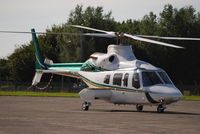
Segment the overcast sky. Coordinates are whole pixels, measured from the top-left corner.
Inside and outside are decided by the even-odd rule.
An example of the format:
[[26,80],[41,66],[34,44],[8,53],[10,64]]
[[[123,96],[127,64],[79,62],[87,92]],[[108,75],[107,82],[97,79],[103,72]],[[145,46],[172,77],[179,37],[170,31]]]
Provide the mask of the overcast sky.
[[[30,31],[31,28],[35,28],[37,32],[38,31],[45,31],[46,28],[50,28],[54,24],[58,25],[66,22],[68,18],[70,11],[74,9],[78,3],[85,7],[90,6],[102,6],[105,13],[112,10],[112,14],[116,21],[120,21],[128,19],[140,19],[146,14],[147,14],[151,11],[158,14],[162,11],[165,4],[172,4],[174,8],[180,8],[185,6],[192,5],[200,13],[200,0],[0,0],[0,30],[7,30],[26,31]],[[28,43],[31,39],[31,35],[15,34],[0,34],[0,58],[5,57],[12,53],[16,47],[22,44]]]

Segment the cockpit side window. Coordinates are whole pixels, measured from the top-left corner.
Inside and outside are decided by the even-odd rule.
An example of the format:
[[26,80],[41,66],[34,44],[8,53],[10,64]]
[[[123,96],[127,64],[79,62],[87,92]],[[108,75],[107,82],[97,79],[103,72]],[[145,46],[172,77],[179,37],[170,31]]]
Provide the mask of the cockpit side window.
[[128,80],[129,74],[127,73],[125,73],[123,81],[123,86],[127,87],[128,85]]
[[132,82],[132,86],[138,89],[139,88],[140,88],[139,74],[138,73],[134,73],[133,75]]
[[117,85],[121,86],[121,83],[123,74],[121,73],[115,73],[113,79],[113,85]]
[[162,84],[162,82],[156,73],[157,72],[142,72],[142,74],[143,86],[149,86],[157,84]]
[[106,75],[104,79],[104,83],[107,84],[109,84],[110,80],[110,75]]

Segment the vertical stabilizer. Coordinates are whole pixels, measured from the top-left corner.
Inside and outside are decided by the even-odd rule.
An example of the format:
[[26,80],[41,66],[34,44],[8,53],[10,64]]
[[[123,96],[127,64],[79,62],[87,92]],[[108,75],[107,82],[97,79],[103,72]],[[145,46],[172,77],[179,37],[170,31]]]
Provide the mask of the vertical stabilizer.
[[40,81],[43,74],[43,73],[36,72],[32,82],[32,85],[36,86]]
[[39,44],[35,31],[35,29],[31,29],[32,35],[32,39],[34,43],[35,52],[36,60],[36,69],[46,69],[46,67],[44,61],[45,60],[43,55],[42,54],[40,49]]

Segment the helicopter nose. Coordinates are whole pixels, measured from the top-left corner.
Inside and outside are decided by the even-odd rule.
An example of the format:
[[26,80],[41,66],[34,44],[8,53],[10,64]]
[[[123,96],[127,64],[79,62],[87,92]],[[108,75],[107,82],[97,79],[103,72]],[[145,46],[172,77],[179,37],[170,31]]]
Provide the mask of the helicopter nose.
[[154,86],[150,88],[149,89],[151,95],[154,99],[155,100],[158,102],[160,102],[164,101],[168,103],[176,102],[183,96],[179,89],[178,89],[174,86]]
[[181,92],[178,90],[177,90],[172,93],[168,95],[164,96],[164,99],[168,102],[176,102],[181,99],[182,95],[183,96]]

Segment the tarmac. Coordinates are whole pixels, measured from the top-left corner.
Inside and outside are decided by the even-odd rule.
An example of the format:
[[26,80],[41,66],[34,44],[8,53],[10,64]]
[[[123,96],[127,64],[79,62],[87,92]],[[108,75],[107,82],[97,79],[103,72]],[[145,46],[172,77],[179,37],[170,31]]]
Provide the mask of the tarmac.
[[0,134],[135,134],[133,133],[142,134],[169,134],[194,134],[200,132],[200,101],[180,101],[171,105],[167,105],[167,108],[164,113],[156,113],[156,106],[144,106],[144,112],[137,112],[134,105],[115,105],[105,102],[101,100],[96,100],[91,106],[89,111],[82,111],[81,108],[82,102],[80,98],[49,97],[28,97],[6,96],[0,96]]

